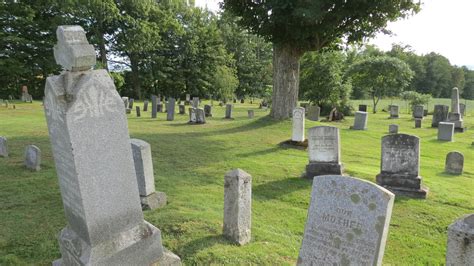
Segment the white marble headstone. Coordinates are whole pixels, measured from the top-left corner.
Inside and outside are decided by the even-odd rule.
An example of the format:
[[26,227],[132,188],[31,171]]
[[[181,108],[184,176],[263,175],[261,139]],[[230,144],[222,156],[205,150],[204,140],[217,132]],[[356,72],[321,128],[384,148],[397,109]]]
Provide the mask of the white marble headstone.
[[298,107],[293,110],[293,115],[292,122],[293,120],[292,131],[292,136],[291,140],[297,142],[303,142],[305,139],[304,133],[305,123],[305,109],[301,107]]

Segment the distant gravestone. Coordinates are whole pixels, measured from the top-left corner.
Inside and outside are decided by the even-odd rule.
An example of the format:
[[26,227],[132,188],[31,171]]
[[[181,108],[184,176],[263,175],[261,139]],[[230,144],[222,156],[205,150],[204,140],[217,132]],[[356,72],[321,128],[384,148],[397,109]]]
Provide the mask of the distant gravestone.
[[185,114],[185,105],[184,104],[180,104],[179,107],[179,114]]
[[[160,230],[144,221],[139,196],[138,188],[130,144],[128,128],[123,103],[108,72],[104,69],[90,70],[95,63],[96,54],[92,46],[88,49],[83,49],[88,43],[83,29],[79,26],[59,26],[57,32],[58,44],[55,48],[55,60],[68,70],[71,64],[73,71],[64,71],[58,76],[47,77],[45,92],[45,112],[61,193],[67,225],[58,236],[62,258],[52,265],[147,265],[159,263],[164,254]],[[65,64],[59,58],[71,58]],[[84,57],[94,60],[79,60]]]
[[157,112],[164,112],[163,104],[162,103],[158,103],[157,106]]
[[130,139],[133,158],[134,162],[135,170],[142,209],[154,209],[162,207],[166,205],[167,198],[165,192],[155,192],[155,182],[152,159],[151,148],[150,144],[142,140],[136,139]]
[[0,157],[8,157],[8,146],[7,139],[6,137],[0,136]]
[[461,112],[462,117],[466,116],[466,104],[460,103],[459,105],[460,109],[460,114]]
[[448,121],[452,123],[454,123],[455,129],[455,131],[464,132],[465,128],[464,128],[462,116],[460,112],[459,97],[459,91],[456,87],[452,89],[451,102],[451,112],[448,113]]
[[415,128],[421,128],[422,124],[422,119],[420,118],[416,118],[414,119],[415,123]]
[[173,98],[169,98],[167,105],[167,121],[173,121],[174,119],[175,108],[175,104],[176,100]]
[[248,118],[250,119],[254,118],[254,110],[248,110]]
[[149,111],[148,110],[149,101],[147,100],[145,100],[143,106],[143,111],[145,112]]
[[231,104],[226,104],[225,118],[228,119],[233,119],[232,114],[233,109],[233,105]]
[[351,129],[356,130],[367,130],[367,126],[368,114],[367,112],[356,111],[355,114],[354,123],[352,127],[351,125]]
[[240,169],[236,169],[226,173],[224,183],[224,218],[223,233],[226,237],[240,245],[247,244],[251,239],[251,213],[252,215],[251,206],[252,202],[251,198],[252,190],[252,177],[244,171]]
[[448,118],[449,108],[449,106],[445,105],[435,105],[434,107],[432,123],[432,127],[438,127],[438,124],[441,122],[446,122]]
[[460,175],[463,173],[464,157],[462,153],[455,151],[451,152],[449,152],[446,157],[445,166],[445,171],[450,174],[453,174]]
[[415,105],[413,108],[413,116],[416,120],[416,118],[423,119],[424,117],[424,109],[423,105]]
[[138,106],[136,106],[135,110],[136,108],[136,115],[137,117],[141,117],[140,107]]
[[421,186],[422,178],[419,174],[420,146],[419,138],[415,136],[403,134],[393,134],[382,137],[381,173],[376,176],[377,185],[378,184],[388,189],[398,195],[402,195],[417,198],[425,198],[428,192],[427,188]]
[[185,98],[186,96],[186,98],[185,102],[188,103],[190,102],[191,98],[190,94],[186,94]]
[[128,107],[129,109],[133,109],[134,101],[134,100],[132,97],[129,101],[129,106]]
[[199,103],[200,103],[199,97],[193,97],[192,106],[192,107],[197,108],[199,107]]
[[474,265],[474,214],[468,214],[457,220],[448,227],[448,236],[446,258],[446,266],[470,266]]
[[189,113],[189,123],[196,123],[197,120],[196,115],[196,108],[191,107],[188,109]]
[[429,110],[425,109],[423,111],[423,115],[425,118],[428,114],[428,111]]
[[312,121],[319,121],[320,117],[320,107],[318,106],[308,106],[307,112],[308,114],[308,119]]
[[293,110],[292,121],[292,135],[291,140],[295,142],[303,142],[305,139],[304,133],[305,127],[305,109],[301,107],[298,107]]
[[127,97],[123,97],[121,98],[124,104],[125,109],[127,109],[129,105],[129,98]]
[[389,127],[389,134],[397,134],[398,132],[398,130],[399,126],[395,124],[390,124]]
[[367,181],[347,176],[333,175],[329,176],[321,176],[313,180],[311,198],[302,243],[299,253],[297,265],[382,265],[385,246],[395,196],[389,191],[377,185]]
[[207,105],[207,103],[204,107],[205,116],[208,117],[212,117],[212,109],[211,105]]
[[342,175],[343,168],[340,159],[340,139],[339,130],[337,127],[329,126],[317,126],[309,129],[308,138],[308,146],[309,162],[306,167],[305,177],[311,179],[316,176],[325,175]]
[[455,126],[455,124],[450,122],[440,122],[438,125],[438,131],[437,138],[438,140],[447,141],[453,141]]
[[131,114],[131,109],[127,108],[125,109],[126,113],[127,114]]
[[399,106],[397,105],[390,105],[390,118],[393,119],[399,118]]
[[367,105],[359,105],[358,107],[358,111],[365,112],[367,112]]
[[157,116],[157,97],[156,95],[152,95],[151,99],[152,103],[152,109],[151,116],[152,118],[156,118]]
[[29,169],[33,171],[38,171],[42,168],[40,167],[41,163],[41,151],[37,146],[33,145],[28,145],[25,150],[25,159],[24,163],[27,169]]
[[198,124],[202,124],[206,123],[205,113],[204,109],[200,108],[197,108],[195,109],[196,113],[196,123]]

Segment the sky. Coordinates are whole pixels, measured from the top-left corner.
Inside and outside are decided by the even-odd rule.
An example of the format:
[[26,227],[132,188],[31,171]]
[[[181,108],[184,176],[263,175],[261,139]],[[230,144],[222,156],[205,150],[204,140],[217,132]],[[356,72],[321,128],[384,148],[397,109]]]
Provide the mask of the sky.
[[[392,43],[399,43],[411,46],[414,51],[418,54],[426,54],[432,52],[438,53],[448,58],[452,64],[460,66],[465,65],[474,70],[474,34],[472,30],[474,26],[474,0],[423,0],[422,9],[419,13],[406,19],[393,22],[388,24],[387,29],[393,32],[393,36],[388,36],[383,34],[379,34],[368,42],[373,44],[385,51],[390,49]],[[218,10],[218,4],[219,0],[195,0],[196,6],[205,7],[213,11]]]

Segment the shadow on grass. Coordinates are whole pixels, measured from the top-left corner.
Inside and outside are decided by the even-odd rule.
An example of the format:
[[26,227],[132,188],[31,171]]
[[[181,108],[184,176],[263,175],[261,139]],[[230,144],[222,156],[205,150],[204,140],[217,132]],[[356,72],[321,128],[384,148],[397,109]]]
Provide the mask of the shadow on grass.
[[282,149],[286,149],[278,146],[277,146],[275,147],[257,151],[254,151],[247,153],[236,154],[237,157],[245,158],[252,157],[268,155],[269,154],[274,153],[281,150]]
[[222,234],[220,235],[212,235],[197,239],[189,242],[185,245],[180,247],[178,253],[183,257],[192,257],[200,251],[211,247],[218,244],[231,245],[235,245],[234,243],[226,238]]
[[289,194],[299,190],[306,189],[312,186],[312,180],[296,177],[298,178],[290,178],[272,181],[264,183],[256,186],[252,189],[252,193],[255,200],[265,201],[266,200],[278,199],[287,194]]

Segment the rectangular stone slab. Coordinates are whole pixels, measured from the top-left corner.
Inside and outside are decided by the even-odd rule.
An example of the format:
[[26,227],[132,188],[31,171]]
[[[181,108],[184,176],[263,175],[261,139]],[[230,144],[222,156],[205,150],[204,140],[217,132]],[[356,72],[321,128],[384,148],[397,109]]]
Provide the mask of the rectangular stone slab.
[[299,254],[297,265],[381,265],[395,196],[389,191],[373,183],[348,176],[334,175],[336,176],[321,176],[314,179],[312,188],[311,199],[301,248]]

